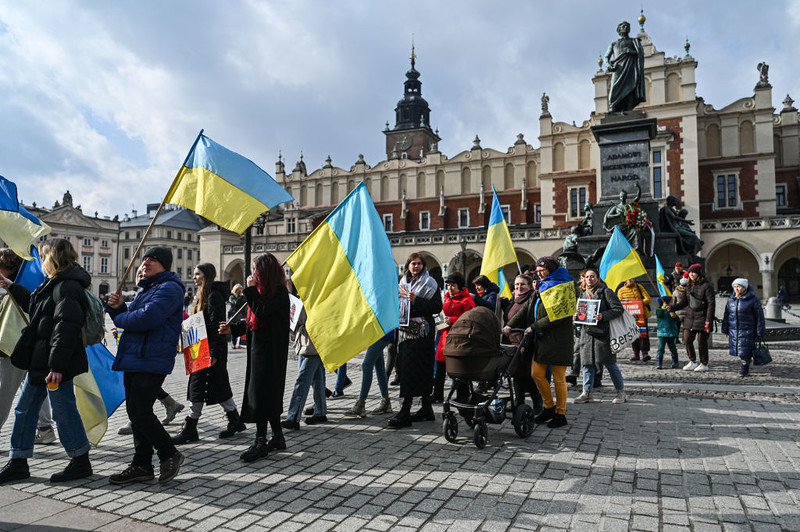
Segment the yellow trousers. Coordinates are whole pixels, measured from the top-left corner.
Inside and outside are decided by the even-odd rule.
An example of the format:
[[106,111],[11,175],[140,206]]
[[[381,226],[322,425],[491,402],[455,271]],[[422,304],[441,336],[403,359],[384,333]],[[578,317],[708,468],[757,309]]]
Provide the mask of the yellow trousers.
[[531,370],[532,376],[543,399],[545,409],[548,408],[556,407],[556,414],[565,415],[568,392],[567,385],[565,378],[567,366],[563,366],[551,365],[552,375],[555,388],[556,399],[554,401],[549,383],[546,377],[546,370],[548,365],[532,361]]

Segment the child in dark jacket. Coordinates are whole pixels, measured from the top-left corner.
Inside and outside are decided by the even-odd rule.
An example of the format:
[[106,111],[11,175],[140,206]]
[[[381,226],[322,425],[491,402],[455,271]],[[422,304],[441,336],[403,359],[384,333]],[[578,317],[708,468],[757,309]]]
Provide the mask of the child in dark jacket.
[[656,312],[657,320],[657,333],[659,342],[657,353],[657,361],[656,370],[664,369],[662,365],[666,345],[669,347],[672,359],[672,363],[671,368],[675,369],[679,367],[676,343],[679,330],[680,320],[676,313],[671,311],[666,308],[672,301],[671,297],[666,296],[658,299],[659,305]]

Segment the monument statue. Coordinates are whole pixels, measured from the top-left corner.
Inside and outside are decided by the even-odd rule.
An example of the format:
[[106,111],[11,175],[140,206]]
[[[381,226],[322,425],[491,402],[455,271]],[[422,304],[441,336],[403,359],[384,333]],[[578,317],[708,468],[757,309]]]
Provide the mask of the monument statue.
[[757,84],[756,83],[756,88],[767,88],[771,87],[768,77],[769,67],[768,63],[761,62],[757,65],[757,69],[759,73],[759,80]]
[[696,234],[691,227],[693,222],[687,219],[688,212],[685,208],[678,210],[679,200],[674,196],[671,195],[666,198],[666,205],[659,210],[659,224],[661,232],[674,234],[678,236],[676,243],[676,250],[679,254],[690,255],[695,255],[701,250],[704,243]]
[[644,50],[638,37],[630,38],[630,24],[624,20],[617,27],[617,32],[621,38],[611,43],[604,57],[607,67],[607,71],[612,73],[611,87],[609,94],[609,112],[623,112],[633,110],[638,104],[646,101],[646,94],[644,74]]
[[570,233],[565,239],[562,248],[562,252],[559,257],[559,261],[561,265],[569,270],[579,270],[586,266],[585,258],[580,253],[578,249],[578,237],[581,236],[580,231],[580,225],[576,225],[571,228]]
[[619,196],[619,203],[611,205],[604,215],[603,227],[608,234],[617,226],[634,249],[648,256],[653,254],[653,247],[654,231],[645,211],[640,207],[639,202],[642,192],[639,184],[635,183],[637,194],[633,201],[628,202],[628,194],[626,190],[622,189]]
[[593,233],[593,209],[594,207],[591,203],[587,202],[584,207],[584,216],[580,223],[577,225],[578,231],[578,236],[591,236]]

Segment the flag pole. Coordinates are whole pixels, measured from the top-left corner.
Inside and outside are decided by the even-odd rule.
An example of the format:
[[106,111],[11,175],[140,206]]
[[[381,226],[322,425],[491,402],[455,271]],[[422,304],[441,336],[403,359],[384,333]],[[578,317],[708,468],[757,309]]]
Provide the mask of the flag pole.
[[19,304],[13,296],[11,292],[8,290],[6,290],[7,294],[7,297],[9,297],[11,301],[19,312],[22,317],[24,322],[25,322],[26,326],[30,324],[29,320],[26,314],[22,309]]
[[116,293],[120,294],[123,286],[126,280],[130,274],[134,266],[139,253],[140,253],[149,235],[166,203],[166,199],[178,179],[201,137],[205,130],[201,129],[186,157],[183,164],[176,175],[167,193],[161,203],[131,258],[131,261],[119,282]]

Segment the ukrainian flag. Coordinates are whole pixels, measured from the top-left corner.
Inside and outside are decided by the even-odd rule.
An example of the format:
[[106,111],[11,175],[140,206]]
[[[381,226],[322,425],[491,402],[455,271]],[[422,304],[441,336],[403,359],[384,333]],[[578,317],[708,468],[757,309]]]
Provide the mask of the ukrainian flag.
[[102,343],[86,347],[89,371],[73,378],[77,408],[82,420],[89,442],[93,445],[97,446],[106,432],[108,425],[108,419],[125,399],[125,394],[123,382],[123,372],[112,371],[111,367],[114,361],[114,357]]
[[331,213],[286,260],[293,272],[291,280],[298,292],[307,314],[306,329],[328,371],[334,370],[399,326],[399,298],[397,286],[398,272],[383,225],[363,181]]
[[30,246],[30,254],[33,259],[23,262],[18,272],[14,282],[24,287],[32,292],[47,278],[42,270],[41,262],[38,251],[35,246]]
[[615,226],[612,236],[605,250],[600,263],[600,277],[611,290],[616,291],[617,287],[626,280],[635,278],[647,272],[638,254],[622,234],[619,228]]
[[6,243],[8,247],[21,257],[27,260],[34,259],[29,252],[32,242],[42,236],[50,233],[52,229],[27,211],[18,201],[16,185],[0,175],[0,238]]
[[517,258],[506,222],[494,186],[492,186],[493,194],[492,206],[480,274],[484,275],[500,287],[500,295],[510,299],[512,294],[502,269],[503,266],[517,262]]
[[548,275],[542,282],[539,287],[540,297],[550,321],[554,321],[573,316],[577,309],[577,302],[574,282],[568,271],[564,267],[560,267]]
[[656,254],[655,257],[657,284],[658,291],[661,297],[672,296],[671,291],[667,287],[665,283],[665,272],[661,263]]
[[165,198],[165,203],[177,204],[186,207],[216,224],[239,234],[243,233],[259,215],[282,203],[293,201],[293,197],[268,174],[248,159],[220,145],[203,135],[201,132],[172,184]]

